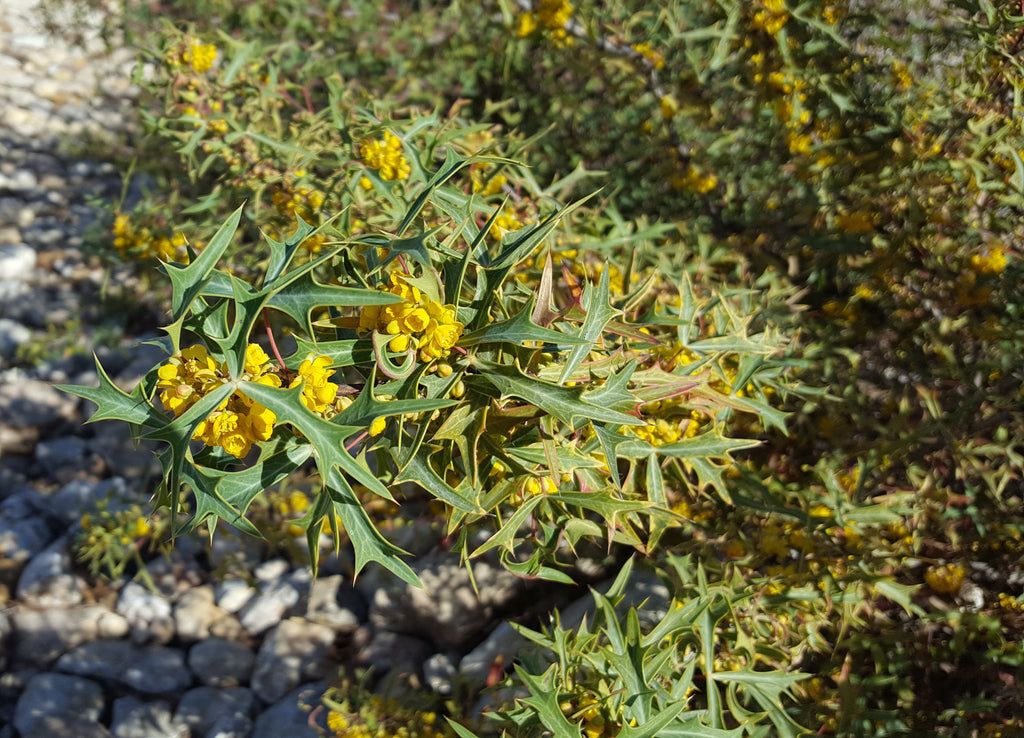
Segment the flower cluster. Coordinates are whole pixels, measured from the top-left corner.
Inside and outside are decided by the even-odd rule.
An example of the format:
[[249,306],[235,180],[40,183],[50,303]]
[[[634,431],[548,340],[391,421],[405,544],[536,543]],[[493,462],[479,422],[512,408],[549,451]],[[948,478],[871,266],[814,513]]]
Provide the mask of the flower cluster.
[[170,67],[186,66],[198,73],[203,73],[211,68],[216,57],[217,51],[215,46],[211,44],[202,44],[195,41],[190,41],[171,50],[165,59]]
[[971,256],[971,264],[976,271],[985,274],[1000,274],[1005,268],[1007,264],[1007,260],[1003,248],[990,248],[987,254],[976,254]]
[[663,54],[652,46],[649,42],[645,41],[637,44],[633,44],[631,48],[638,53],[656,69],[662,69],[665,63]]
[[956,564],[943,564],[929,567],[924,576],[926,584],[934,591],[940,594],[958,594],[967,572],[963,566]]
[[427,362],[447,356],[462,334],[464,326],[457,318],[456,308],[452,305],[444,305],[427,297],[401,273],[391,273],[386,291],[401,298],[403,302],[380,306],[372,305],[362,308],[359,319],[359,330],[364,331],[374,331],[391,336],[388,347],[391,351],[402,352],[412,349],[418,351],[420,361]]
[[403,180],[408,178],[411,172],[410,166],[404,155],[400,139],[391,132],[385,132],[383,139],[363,139],[359,145],[359,155],[362,161],[370,168],[377,169],[380,177],[386,181]]
[[297,375],[292,381],[289,388],[302,384],[302,394],[300,399],[305,407],[313,412],[323,414],[327,413],[329,408],[336,400],[339,387],[336,383],[331,382],[330,378],[334,373],[330,371],[331,359],[325,355],[316,356],[310,355],[301,364]]
[[683,174],[675,176],[671,182],[672,186],[676,189],[683,190],[690,190],[701,194],[705,194],[713,190],[718,185],[718,179],[716,175],[712,173],[708,174],[703,173],[696,167],[691,164],[688,166]]
[[566,0],[539,0],[532,11],[521,14],[519,18],[518,35],[522,37],[527,37],[539,29],[546,29],[552,31],[555,41],[560,45],[571,45],[572,41],[564,27],[571,17],[573,10],[571,3]]
[[754,12],[752,23],[755,28],[762,30],[773,36],[778,34],[789,18],[789,14],[785,7],[784,0],[763,0],[759,3],[760,7]]
[[508,212],[502,212],[494,220],[488,232],[492,239],[499,240],[508,232],[520,229],[524,225],[516,217],[514,213]]
[[[270,439],[277,418],[275,413],[237,391],[226,399],[195,428],[192,438],[211,446],[218,446],[239,459],[246,457],[254,443]],[[161,399],[163,406],[177,417],[183,414],[203,397],[230,380],[226,366],[217,364],[203,345],[195,345],[172,357],[158,369],[157,389],[162,390]],[[274,387],[280,387],[281,382],[263,349],[255,344],[248,344],[242,379]]]
[[112,229],[114,245],[122,259],[155,257],[163,261],[174,261],[187,264],[188,258],[185,248],[186,240],[184,234],[178,233],[172,237],[159,233],[154,233],[149,227],[135,225],[128,214],[117,213]]

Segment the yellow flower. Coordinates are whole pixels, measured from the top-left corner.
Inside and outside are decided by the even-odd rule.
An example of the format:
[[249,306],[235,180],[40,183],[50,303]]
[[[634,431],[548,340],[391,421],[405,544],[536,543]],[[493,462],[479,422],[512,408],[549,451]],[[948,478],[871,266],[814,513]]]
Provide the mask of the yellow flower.
[[411,172],[411,168],[404,155],[400,139],[391,132],[385,132],[383,139],[364,139],[359,146],[359,155],[363,162],[370,168],[377,169],[381,179],[388,181],[407,179]]
[[211,68],[216,56],[216,46],[209,44],[201,44],[193,42],[185,54],[185,61],[197,72],[205,72]]
[[999,274],[1003,272],[1007,264],[1007,259],[1002,248],[996,247],[989,250],[987,254],[983,255],[979,254],[972,255],[971,262],[976,271],[987,274]]
[[298,374],[292,381],[289,387],[293,387],[303,384],[301,399],[302,403],[310,410],[317,413],[323,413],[327,411],[328,406],[334,403],[338,389],[338,385],[328,380],[334,373],[329,371],[331,358],[325,355],[315,356],[311,355],[304,360],[300,366]]

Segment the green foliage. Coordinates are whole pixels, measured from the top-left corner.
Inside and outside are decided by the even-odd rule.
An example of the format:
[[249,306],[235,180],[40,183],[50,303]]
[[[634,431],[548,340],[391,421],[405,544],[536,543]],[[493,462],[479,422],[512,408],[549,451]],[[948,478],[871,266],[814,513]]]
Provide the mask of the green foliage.
[[[495,555],[514,572],[568,582],[576,552],[591,546],[638,551],[672,588],[671,629],[640,627],[644,606],[615,608],[616,593],[598,596],[593,625],[528,631],[542,653],[523,654],[505,685],[523,698],[501,711],[508,734],[658,735],[784,734],[798,724],[836,735],[1009,735],[1020,726],[1013,707],[1024,672],[1012,653],[1024,626],[1019,614],[1022,476],[1020,230],[1024,177],[1019,121],[1021,20],[1013,7],[966,0],[938,11],[924,2],[882,9],[841,2],[678,0],[656,6],[628,0],[400,4],[272,1],[241,4],[207,0],[165,7],[188,24],[161,24],[136,7],[124,19],[150,67],[138,80],[148,94],[135,168],[155,183],[155,193],[118,207],[110,237],[93,245],[107,259],[149,265],[158,256],[171,283],[168,354],[199,344],[209,350],[223,393],[169,418],[157,368],[131,393],[120,392],[101,372],[101,389],[75,389],[99,404],[98,418],[122,418],[165,443],[166,491],[177,531],[220,521],[266,536],[266,490],[314,467],[320,489],[299,521],[314,563],[321,545],[353,545],[359,568],[374,560],[411,579],[400,551],[382,534],[377,506],[432,504],[446,511],[445,532],[465,557]],[[368,301],[394,302],[412,288],[462,331],[448,356],[436,356],[424,331],[389,332]],[[232,412],[254,405],[274,431],[228,453],[206,426],[226,397]],[[295,378],[336,382],[343,391],[331,411],[314,409]],[[250,342],[284,354],[248,373]],[[965,692],[950,696],[941,685],[951,671]],[[326,355],[323,378],[306,360]]]

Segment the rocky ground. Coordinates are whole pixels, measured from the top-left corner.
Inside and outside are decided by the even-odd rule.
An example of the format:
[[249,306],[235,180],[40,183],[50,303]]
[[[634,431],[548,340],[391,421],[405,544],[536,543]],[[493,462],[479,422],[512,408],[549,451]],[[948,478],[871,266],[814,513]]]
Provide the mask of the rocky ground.
[[[41,32],[38,0],[3,0],[0,15],[0,674],[0,738],[27,738],[302,737],[318,735],[324,712],[309,710],[342,667],[373,666],[381,687],[419,686],[446,696],[459,680],[480,685],[499,656],[507,666],[523,642],[503,618],[526,611],[537,615],[560,603],[580,617],[590,597],[576,589],[537,589],[484,560],[475,565],[476,595],[468,576],[427,527],[406,526],[397,542],[417,554],[414,565],[426,587],[419,591],[371,569],[352,582],[347,556],[329,558],[315,581],[304,567],[256,542],[218,537],[211,546],[200,539],[181,539],[172,555],[149,563],[156,591],[133,579],[109,581],[92,577],[76,556],[84,512],[146,504],[156,473],[150,449],[135,447],[122,423],[81,424],[90,407],[53,387],[55,383],[99,384],[90,353],[95,349],[113,378],[127,388],[160,358],[149,348],[98,339],[111,326],[111,308],[101,297],[108,273],[81,251],[83,233],[103,215],[101,204],[118,200],[123,182],[114,167],[80,153],[130,135],[135,92],[129,80],[134,58],[128,50],[110,51],[87,33],[84,48]],[[638,581],[634,596],[666,598],[660,584]],[[132,324],[137,307],[112,316],[123,327]],[[233,578],[214,574],[220,569],[242,573]]]

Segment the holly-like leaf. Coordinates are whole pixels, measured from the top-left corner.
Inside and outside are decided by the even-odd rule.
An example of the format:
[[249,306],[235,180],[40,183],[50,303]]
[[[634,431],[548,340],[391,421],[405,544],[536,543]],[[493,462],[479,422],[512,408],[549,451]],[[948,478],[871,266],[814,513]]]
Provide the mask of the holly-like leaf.
[[545,727],[550,730],[554,738],[580,738],[580,728],[569,721],[562,712],[560,704],[561,697],[554,687],[558,664],[553,664],[541,675],[533,675],[516,663],[515,668],[521,680],[530,692],[530,696],[519,700],[534,709],[537,715]]
[[321,478],[326,480],[332,469],[338,468],[375,493],[393,502],[392,495],[371,470],[353,458],[345,447],[345,441],[355,433],[365,430],[364,425],[345,425],[339,422],[330,422],[307,409],[300,401],[302,385],[289,389],[275,388],[252,382],[241,382],[239,386],[240,391],[276,414],[278,423],[290,423],[312,443],[316,461]]
[[76,385],[57,385],[57,389],[91,401],[96,404],[97,408],[86,422],[90,423],[102,420],[122,420],[137,426],[156,428],[162,427],[170,422],[167,417],[160,413],[144,395],[142,385],[137,385],[130,394],[122,390],[112,382],[98,358],[94,358],[100,382],[99,387],[94,388]]
[[183,317],[193,301],[202,291],[237,230],[244,205],[240,206],[220,228],[201,253],[187,266],[165,263],[163,267],[172,284],[172,317],[175,322]]
[[484,343],[501,342],[523,345],[533,342],[576,345],[589,343],[586,339],[569,335],[560,331],[536,325],[530,318],[534,311],[535,294],[526,305],[510,319],[492,323],[462,336],[459,341],[459,346],[466,348]]
[[273,293],[267,302],[267,306],[285,313],[305,329],[309,335],[314,334],[310,315],[316,308],[325,306],[344,307],[391,304],[402,301],[400,297],[383,291],[323,284],[316,281],[310,272],[305,272]]
[[424,444],[417,452],[403,459],[401,472],[395,480],[395,484],[409,481],[417,484],[440,500],[465,513],[476,513],[483,514],[483,510],[475,500],[449,485],[442,476],[435,472],[429,461],[428,447]]
[[352,339],[335,341],[315,342],[306,339],[300,336],[295,336],[297,348],[293,354],[285,358],[286,367],[295,372],[309,355],[328,355],[331,359],[331,367],[344,367],[359,364],[368,364],[376,360],[371,339]]
[[375,561],[412,586],[423,587],[416,573],[399,557],[407,553],[385,539],[372,521],[348,482],[336,467],[332,469],[326,479],[325,494],[329,495],[334,511],[341,520],[352,544],[355,558],[355,574],[359,573],[365,565],[371,561]]
[[466,384],[477,385],[484,380],[499,391],[503,399],[515,397],[533,405],[563,422],[573,429],[577,429],[577,421],[589,422],[593,420],[622,425],[642,425],[643,421],[621,412],[591,404],[582,399],[582,389],[563,387],[540,381],[523,374],[517,366],[497,364],[477,357],[470,357],[468,362],[480,371],[480,375],[467,377]]
[[292,443],[282,449],[270,452],[269,456],[261,456],[258,463],[242,471],[230,472],[189,465],[183,469],[183,480],[192,487],[196,500],[196,508],[187,530],[191,530],[210,520],[222,519],[228,523],[251,535],[262,537],[262,533],[244,516],[253,500],[273,485],[282,481],[308,459],[313,450],[307,443]]
[[606,263],[596,288],[589,282],[585,285],[582,300],[582,307],[586,314],[580,333],[580,337],[584,343],[572,348],[567,357],[559,381],[561,385],[568,377],[572,375],[601,338],[609,321],[619,313],[610,305],[610,266]]

